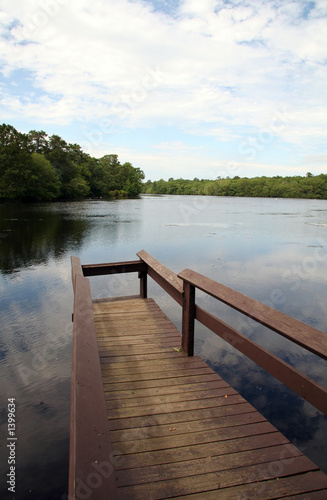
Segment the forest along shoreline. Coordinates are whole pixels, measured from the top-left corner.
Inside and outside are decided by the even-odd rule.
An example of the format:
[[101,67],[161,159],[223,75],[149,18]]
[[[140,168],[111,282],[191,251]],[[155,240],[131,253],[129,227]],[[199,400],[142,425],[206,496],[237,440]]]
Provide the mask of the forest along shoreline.
[[238,176],[231,178],[219,178],[212,180],[194,178],[193,180],[177,179],[170,178],[167,182],[161,178],[158,182],[149,180],[143,184],[143,193],[148,194],[192,195],[226,196],[280,198],[296,198],[319,199],[327,199],[327,174],[314,175],[308,171],[306,176],[293,176],[283,177],[279,176],[269,177],[264,176],[251,178],[242,178]]
[[203,179],[174,179],[144,182],[145,175],[142,169],[133,166],[130,162],[120,163],[116,154],[108,154],[98,159],[84,152],[78,144],[70,144],[57,135],[48,136],[46,132],[33,130],[27,133],[21,133],[12,126],[3,123],[0,127],[0,201],[43,201],[72,200],[90,198],[134,198],[142,194],[195,195],[253,197],[327,199],[327,174],[313,175],[310,171],[304,176],[286,176],[243,178],[238,176],[222,178],[218,176],[216,180]]
[[100,198],[123,198],[136,197],[141,193],[143,186],[144,172],[127,161],[121,165],[116,154],[109,154],[97,159],[84,152],[78,144],[69,144],[58,135],[49,136],[43,131],[37,131],[33,130],[26,134],[18,132],[12,125],[1,124],[0,129],[0,201],[37,201],[70,200],[93,197]]

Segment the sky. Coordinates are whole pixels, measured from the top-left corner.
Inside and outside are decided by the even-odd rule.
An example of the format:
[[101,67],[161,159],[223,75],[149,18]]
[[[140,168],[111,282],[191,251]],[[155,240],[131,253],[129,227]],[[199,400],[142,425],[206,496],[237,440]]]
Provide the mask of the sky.
[[175,178],[200,178],[305,175],[310,172],[316,175],[327,171],[327,0],[65,0],[0,0],[0,123],[11,124],[20,131],[43,130],[49,135],[57,134],[70,143],[77,143],[90,155],[98,158],[108,154],[117,154],[121,163],[128,161],[143,170],[147,180]]

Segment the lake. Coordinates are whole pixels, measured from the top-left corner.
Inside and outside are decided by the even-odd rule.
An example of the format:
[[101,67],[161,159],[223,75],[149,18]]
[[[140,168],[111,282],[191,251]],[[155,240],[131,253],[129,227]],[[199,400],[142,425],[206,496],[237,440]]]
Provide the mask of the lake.
[[[136,252],[144,249],[175,272],[190,268],[327,333],[327,200],[309,200],[180,196],[143,196],[138,200],[92,201],[40,204],[0,204],[0,292],[1,327],[0,348],[1,401],[0,413],[1,437],[1,498],[14,498],[7,492],[8,454],[6,443],[8,432],[8,398],[15,398],[16,422],[16,499],[67,499],[69,437],[73,291],[71,283],[70,255],[78,256],[83,264],[137,259]],[[308,456],[327,472],[327,418],[204,327],[196,325],[195,352],[232,385]],[[197,296],[197,303],[259,343],[327,387],[327,363],[248,319],[242,319],[239,314],[199,292]],[[137,294],[139,285],[136,275],[90,278],[93,297]],[[149,278],[148,295],[154,298],[179,329],[181,325],[181,308]]]

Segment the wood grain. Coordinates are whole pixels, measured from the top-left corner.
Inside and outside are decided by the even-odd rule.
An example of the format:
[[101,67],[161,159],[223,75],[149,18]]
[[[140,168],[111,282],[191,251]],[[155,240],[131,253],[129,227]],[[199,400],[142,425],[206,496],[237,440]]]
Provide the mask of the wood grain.
[[288,496],[311,492],[319,498],[320,493],[327,495],[327,477],[231,387],[198,357],[188,357],[180,351],[181,335],[152,299],[132,298],[124,301],[96,302],[93,306],[105,402],[112,445],[116,459],[118,498],[150,500],[179,497],[192,499],[251,498],[279,498],[287,491]]

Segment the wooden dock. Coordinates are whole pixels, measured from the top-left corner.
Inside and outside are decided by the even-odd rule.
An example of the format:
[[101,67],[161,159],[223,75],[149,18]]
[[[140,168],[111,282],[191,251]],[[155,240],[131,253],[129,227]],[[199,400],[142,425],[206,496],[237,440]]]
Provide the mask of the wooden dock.
[[[141,253],[141,261],[81,267],[78,259],[73,260],[73,281],[75,293],[70,468],[69,499],[131,499],[150,500],[172,498],[203,499],[270,499],[274,498],[305,499],[327,499],[327,476],[294,446],[258,412],[197,356],[186,356],[194,331],[190,315],[184,311],[190,306],[190,299],[181,280],[145,252]],[[140,296],[96,300],[92,301],[86,276],[138,271],[140,279]],[[146,275],[158,281],[183,307],[183,340],[180,333],[152,299],[147,297]],[[315,389],[325,400],[319,406],[326,404],[327,391],[313,382]],[[197,317],[197,309],[193,306],[193,316]]]

